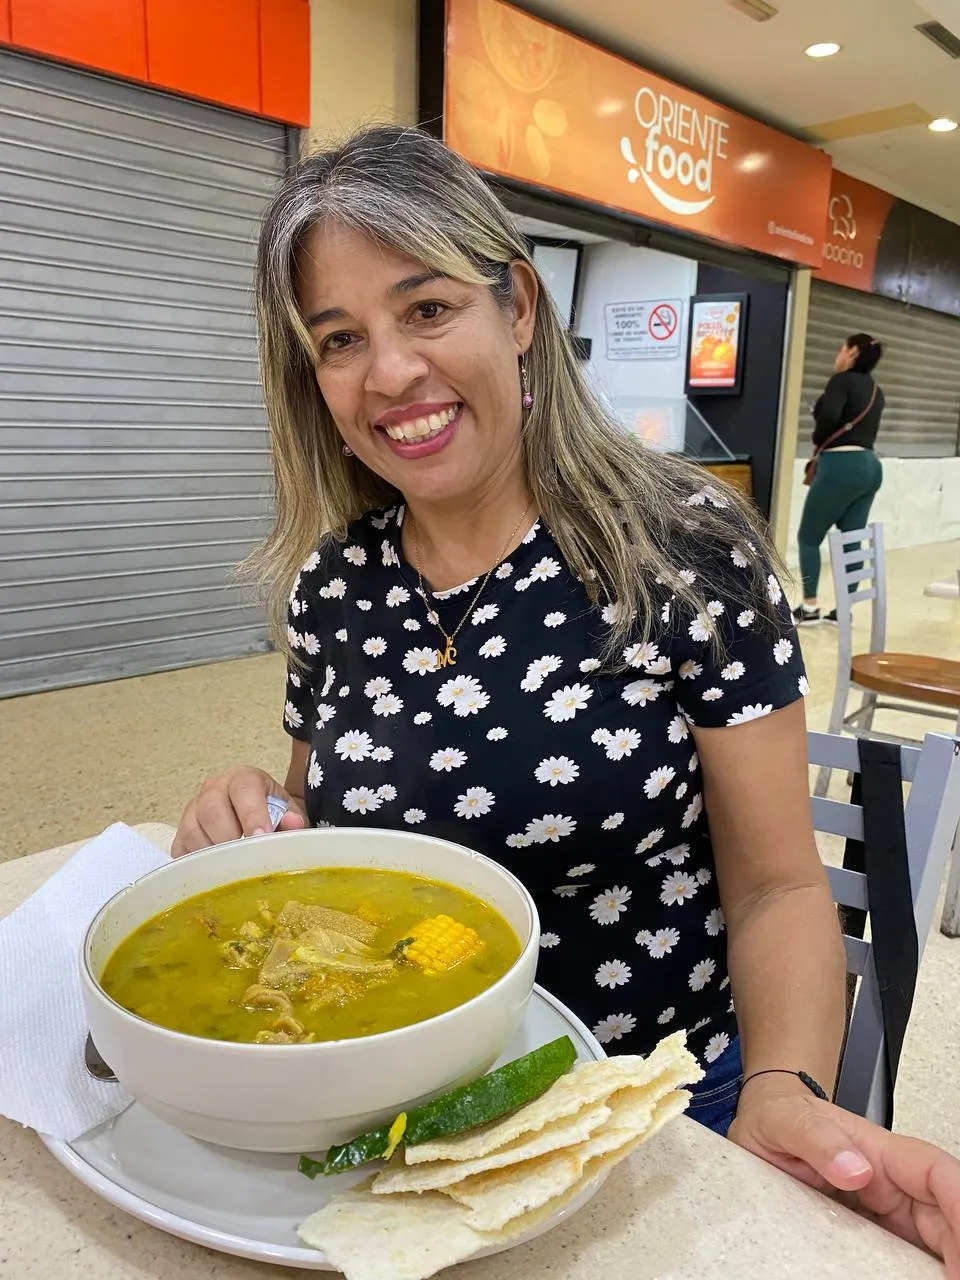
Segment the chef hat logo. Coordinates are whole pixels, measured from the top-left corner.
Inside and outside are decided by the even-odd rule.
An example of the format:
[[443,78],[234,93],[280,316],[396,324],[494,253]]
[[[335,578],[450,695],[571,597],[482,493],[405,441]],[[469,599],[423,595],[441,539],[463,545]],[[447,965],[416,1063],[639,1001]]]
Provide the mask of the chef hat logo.
[[857,227],[852,200],[847,194],[839,194],[832,197],[830,202],[828,215],[832,224],[832,232],[834,237],[846,241],[852,241],[856,239],[857,233]]

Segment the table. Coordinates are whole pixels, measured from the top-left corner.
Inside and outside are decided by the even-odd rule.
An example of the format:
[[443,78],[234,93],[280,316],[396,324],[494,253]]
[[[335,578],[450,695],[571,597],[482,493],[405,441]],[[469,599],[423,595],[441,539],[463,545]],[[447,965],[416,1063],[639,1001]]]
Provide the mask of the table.
[[924,589],[924,596],[932,598],[940,598],[957,600],[960,599],[960,581],[953,581],[949,582],[933,582],[926,585]]
[[[685,1118],[673,1123],[614,1172],[598,1196],[568,1223],[532,1243],[446,1273],[458,1280],[598,1280],[843,1280],[880,1276],[887,1280],[933,1280],[944,1273],[936,1261]],[[52,1160],[33,1132],[0,1118],[0,1270],[12,1280],[47,1280],[54,1275],[76,1280],[165,1280],[172,1275],[198,1280],[306,1280],[324,1273],[283,1270],[211,1252],[161,1233],[102,1202]],[[74,845],[0,864],[0,918],[39,887],[80,846]],[[136,828],[146,838],[168,849],[173,830],[153,824]]]

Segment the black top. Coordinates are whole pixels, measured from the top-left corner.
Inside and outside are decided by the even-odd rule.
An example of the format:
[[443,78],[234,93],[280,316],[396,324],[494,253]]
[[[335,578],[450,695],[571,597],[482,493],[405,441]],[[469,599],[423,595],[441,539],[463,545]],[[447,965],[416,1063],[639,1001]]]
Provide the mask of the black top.
[[793,703],[808,689],[797,638],[776,577],[767,580],[780,623],[762,628],[752,611],[727,602],[747,564],[748,548],[729,547],[682,571],[693,581],[699,573],[727,651],[722,663],[713,658],[705,617],[687,618],[666,595],[650,641],[625,650],[626,671],[603,673],[596,656],[611,612],[593,607],[543,522],[536,524],[513,555],[498,567],[457,638],[457,665],[437,670],[434,648],[443,641],[427,610],[436,610],[448,632],[456,628],[479,582],[420,599],[416,573],[402,557],[402,509],[367,515],[351,526],[346,543],[328,542],[307,561],[290,597],[289,636],[307,671],[289,670],[284,720],[287,733],[312,745],[304,783],[310,823],[415,830],[477,849],[508,868],[527,885],[537,904],[543,929],[538,979],[583,1018],[611,1051],[646,1053],[667,1030],[687,1027],[696,1050],[712,1063],[736,1034],[727,973],[725,930],[702,794],[702,775],[689,726],[735,726]]
[[[850,371],[832,375],[823,394],[815,404],[813,414],[816,424],[812,439],[815,446],[821,445],[841,427],[852,421],[867,408],[873,393],[874,381],[871,375]],[[878,387],[874,405],[859,424],[842,436],[830,447],[855,446],[872,449],[876,440],[885,404],[884,392]]]

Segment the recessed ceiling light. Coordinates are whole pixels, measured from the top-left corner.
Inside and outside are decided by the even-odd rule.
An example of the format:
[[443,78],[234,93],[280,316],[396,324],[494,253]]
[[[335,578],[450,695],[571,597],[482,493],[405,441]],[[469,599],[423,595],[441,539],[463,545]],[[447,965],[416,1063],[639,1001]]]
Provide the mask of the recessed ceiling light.
[[843,47],[839,44],[834,42],[815,43],[804,50],[807,56],[813,58],[825,58],[833,56],[839,53]]
[[949,118],[938,118],[931,121],[928,126],[930,130],[936,133],[946,133],[956,131],[960,126],[957,121]]

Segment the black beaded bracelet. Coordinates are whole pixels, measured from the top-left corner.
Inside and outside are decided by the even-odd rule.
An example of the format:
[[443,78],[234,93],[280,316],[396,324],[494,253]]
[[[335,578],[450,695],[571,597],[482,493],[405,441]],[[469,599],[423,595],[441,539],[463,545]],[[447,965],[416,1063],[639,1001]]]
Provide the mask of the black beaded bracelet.
[[754,1073],[744,1079],[740,1087],[741,1092],[749,1081],[762,1075],[777,1073],[789,1074],[795,1076],[819,1099],[829,1101],[828,1096],[821,1086],[807,1072],[788,1069],[775,1068],[762,1070]]

